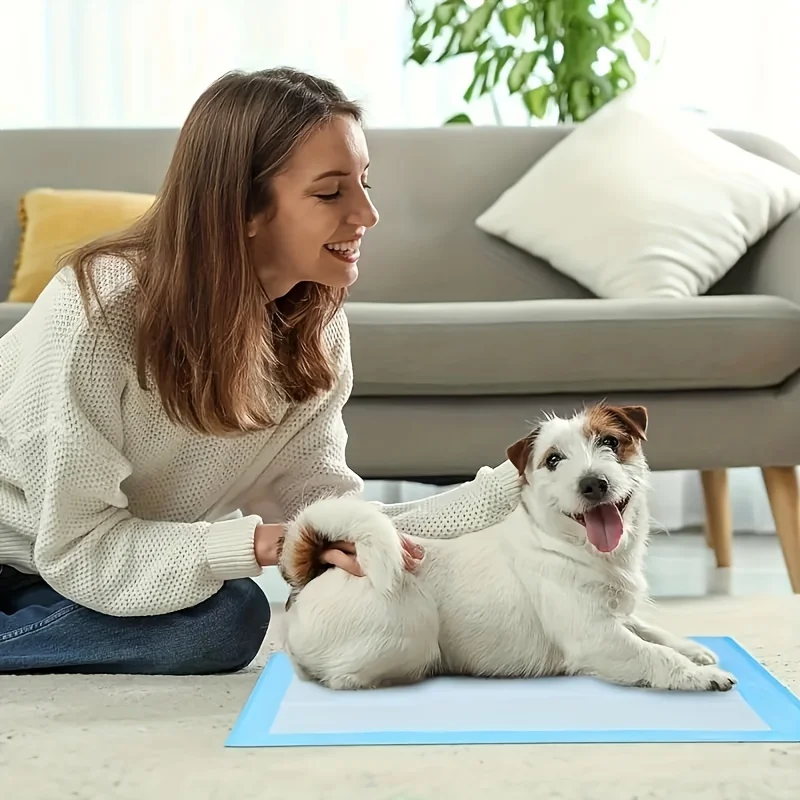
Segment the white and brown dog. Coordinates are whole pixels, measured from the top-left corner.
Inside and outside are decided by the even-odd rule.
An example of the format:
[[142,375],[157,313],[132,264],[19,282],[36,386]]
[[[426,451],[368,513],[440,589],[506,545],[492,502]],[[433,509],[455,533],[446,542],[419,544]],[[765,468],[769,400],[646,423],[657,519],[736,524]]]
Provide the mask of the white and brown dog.
[[[646,499],[648,467],[641,448],[648,422],[645,408],[598,405],[567,419],[551,417],[507,451],[524,479],[521,503],[507,518],[489,528],[448,540],[421,540],[426,556],[413,574],[404,570],[400,538],[389,518],[376,506],[355,498],[326,499],[308,506],[288,527],[280,561],[281,572],[297,594],[287,614],[285,649],[299,675],[336,689],[357,689],[412,682],[437,674],[510,677],[584,674],[619,684],[674,690],[730,690],[736,679],[716,666],[715,654],[691,640],[682,639],[643,621],[638,613],[647,600],[642,562],[650,523]],[[354,577],[340,569],[321,570],[319,555],[332,541],[353,541],[365,578]]]

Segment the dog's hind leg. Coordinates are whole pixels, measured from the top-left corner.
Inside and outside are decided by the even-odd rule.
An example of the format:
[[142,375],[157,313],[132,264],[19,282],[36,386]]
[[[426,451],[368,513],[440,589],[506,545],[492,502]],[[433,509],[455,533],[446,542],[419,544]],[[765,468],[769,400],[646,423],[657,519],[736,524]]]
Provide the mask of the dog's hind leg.
[[439,662],[438,634],[439,630],[438,613],[435,602],[425,594],[413,576],[404,575],[399,590],[389,597],[382,596],[364,579],[353,577],[341,570],[332,570],[309,583],[299,594],[287,615],[284,648],[295,666],[312,679],[331,688],[344,690],[379,687],[387,681],[414,681],[428,675]]
[[422,681],[431,674],[435,673],[435,667],[427,665],[408,672],[402,673],[395,677],[386,675],[372,679],[365,679],[364,675],[354,674],[339,674],[325,679],[321,682],[330,689],[341,690],[378,689],[399,686],[408,686]]
[[343,691],[379,688],[375,685],[364,682],[363,678],[356,674],[339,674],[326,678],[321,681],[323,685],[331,689]]

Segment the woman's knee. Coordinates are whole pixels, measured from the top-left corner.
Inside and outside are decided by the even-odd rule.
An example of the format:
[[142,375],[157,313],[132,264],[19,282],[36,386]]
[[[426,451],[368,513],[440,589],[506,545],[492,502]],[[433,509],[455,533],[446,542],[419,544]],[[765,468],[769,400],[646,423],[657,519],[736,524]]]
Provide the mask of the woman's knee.
[[240,579],[226,582],[220,590],[190,612],[194,625],[191,651],[178,660],[184,663],[173,665],[174,670],[187,674],[208,674],[237,671],[247,666],[258,653],[265,639],[270,619],[270,608],[268,599],[260,587],[252,579]]
[[271,616],[269,601],[260,586],[249,578],[226,582],[218,595],[217,621],[220,635],[218,639],[222,647],[218,657],[228,670],[232,671],[244,668],[256,657],[265,639]]

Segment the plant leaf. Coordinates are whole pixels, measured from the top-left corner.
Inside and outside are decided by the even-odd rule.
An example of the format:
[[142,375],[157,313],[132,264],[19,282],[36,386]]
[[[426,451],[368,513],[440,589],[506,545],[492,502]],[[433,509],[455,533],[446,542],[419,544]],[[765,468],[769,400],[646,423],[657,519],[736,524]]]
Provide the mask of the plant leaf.
[[569,85],[568,102],[569,110],[573,120],[577,122],[581,122],[588,118],[594,109],[591,100],[591,84],[584,78],[578,78]]
[[612,0],[607,9],[607,17],[611,20],[613,28],[619,32],[626,31],[632,27],[634,21],[633,17],[624,0]]
[[455,27],[446,46],[438,58],[435,59],[435,63],[440,63],[458,54],[459,49],[457,40],[460,34],[460,29]]
[[634,29],[631,35],[633,41],[641,57],[646,61],[650,60],[651,52],[651,45],[649,41],[639,29]]
[[592,86],[591,91],[592,103],[595,110],[597,110],[607,103],[614,99],[615,95],[614,87],[610,80],[604,76],[592,75],[590,79]]
[[412,39],[415,41],[419,40],[425,33],[431,21],[431,18],[426,19],[420,16],[415,18],[412,28]]
[[514,53],[514,48],[510,46],[506,46],[498,49],[495,54],[495,69],[492,77],[490,89],[493,89],[496,84],[500,80],[502,71]]
[[408,59],[414,61],[420,65],[424,64],[432,52],[429,46],[418,44],[415,45]]
[[436,6],[433,13],[433,19],[442,26],[449,24],[455,15],[460,4],[459,2],[445,2]]
[[548,105],[552,94],[550,85],[543,85],[534,89],[524,92],[522,96],[526,107],[531,115],[535,116],[542,120],[546,114]]
[[485,31],[494,10],[497,4],[498,0],[484,0],[481,6],[473,11],[461,27],[461,34],[460,51],[465,52],[470,51],[478,38]]
[[533,13],[535,36],[537,42],[542,39],[545,34],[545,9],[538,3],[534,8],[534,15]]
[[499,16],[501,22],[506,32],[511,36],[516,37],[521,34],[525,20],[528,15],[528,10],[525,3],[518,3],[517,5],[501,10]]
[[611,66],[611,71],[612,75],[625,81],[628,87],[633,86],[636,81],[636,76],[634,71],[631,67],[624,53],[619,53],[617,57]]
[[[473,80],[471,82],[463,97],[468,104],[471,101],[476,91],[483,95],[488,74],[489,66],[492,60],[491,55],[488,59],[480,60],[475,63]],[[482,82],[483,88],[478,88]]]
[[487,65],[487,71],[484,79],[482,88],[479,94],[481,96],[491,91],[496,84],[498,75],[498,60],[496,54],[494,54],[489,57]]
[[537,52],[525,52],[516,61],[509,73],[507,83],[509,91],[513,94],[518,92],[529,78],[535,66],[540,54]]
[[547,0],[544,10],[544,29],[548,37],[552,39],[559,39],[563,32],[564,13],[563,0]]
[[445,121],[444,125],[457,124],[472,124],[470,117],[464,113],[458,113],[451,117]]
[[605,46],[610,46],[614,38],[609,25],[606,19],[594,17],[587,8],[583,8],[577,15],[578,19],[589,29],[594,31],[596,36],[599,38],[601,44]]

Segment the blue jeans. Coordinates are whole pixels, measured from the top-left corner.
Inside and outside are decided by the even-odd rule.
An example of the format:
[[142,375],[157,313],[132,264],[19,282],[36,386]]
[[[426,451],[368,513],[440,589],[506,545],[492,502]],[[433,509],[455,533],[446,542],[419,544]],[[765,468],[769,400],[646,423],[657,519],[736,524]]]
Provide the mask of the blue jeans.
[[90,610],[64,598],[37,576],[23,574],[6,565],[0,565],[0,673],[60,672],[194,675],[230,672],[246,667],[257,653],[265,637],[270,618],[269,602],[260,587],[250,579],[227,581],[216,594],[194,607],[160,616],[136,617],[113,617]]

